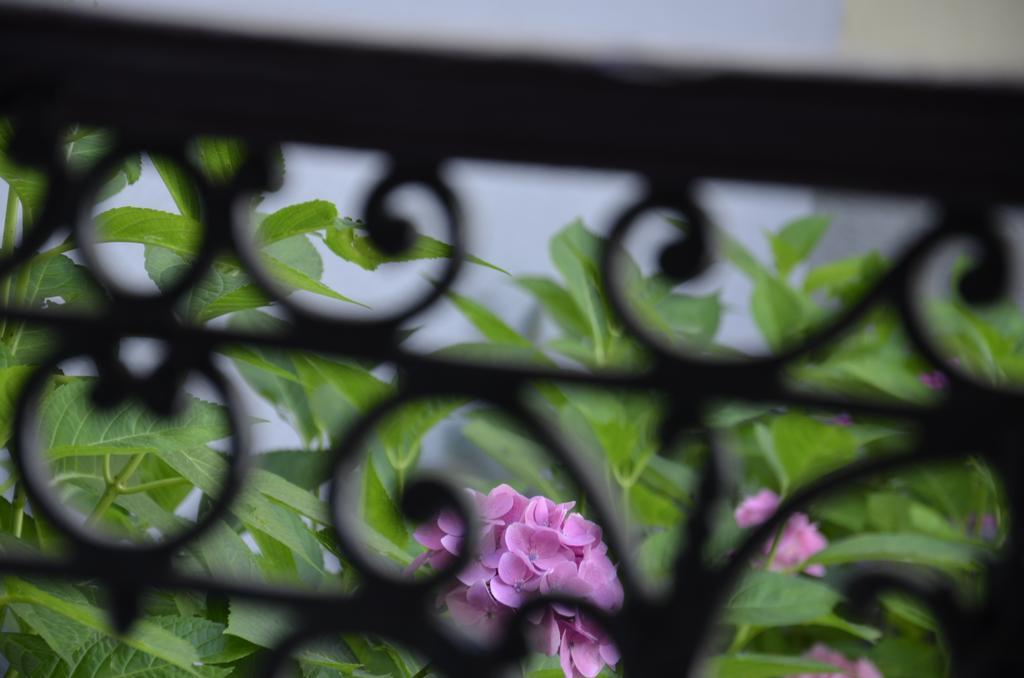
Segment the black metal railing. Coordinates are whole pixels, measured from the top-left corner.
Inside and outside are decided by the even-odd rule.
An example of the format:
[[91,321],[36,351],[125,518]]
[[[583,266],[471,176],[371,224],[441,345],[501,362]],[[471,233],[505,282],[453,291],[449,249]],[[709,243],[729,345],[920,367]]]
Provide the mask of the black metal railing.
[[[104,160],[84,177],[70,175],[54,154],[60,131],[73,122],[114,130],[118,145],[109,162],[135,151],[158,151],[191,168],[184,145],[197,134],[243,138],[251,153],[231,183],[214,186],[192,167],[207,209],[205,238],[195,264],[171,291],[145,300],[115,289],[104,312],[93,317],[9,308],[3,316],[55,329],[64,346],[30,379],[19,401],[12,453],[34,511],[58,527],[72,548],[60,561],[10,554],[0,555],[0,572],[94,579],[110,590],[113,619],[124,629],[136,618],[140,594],[152,588],[214,592],[278,605],[299,620],[268,666],[268,673],[302,641],[334,631],[379,633],[422,653],[447,676],[490,676],[526,651],[516,632],[490,651],[459,643],[441,631],[428,606],[441,581],[393,581],[364,559],[331,494],[338,539],[363,581],[354,596],[294,591],[175,573],[169,565],[175,550],[195,539],[225,512],[245,482],[247,450],[239,403],[210,356],[221,347],[243,344],[388,360],[404,373],[400,394],[359,421],[332,455],[332,478],[338,478],[376,422],[404,402],[426,395],[457,395],[494,403],[518,420],[566,465],[586,493],[595,488],[583,463],[520,402],[520,387],[545,380],[662,394],[674,410],[667,438],[698,425],[703,406],[718,398],[793,404],[891,417],[916,424],[922,433],[908,454],[857,462],[796,493],[775,517],[750,534],[728,565],[716,570],[699,559],[710,513],[723,488],[715,463],[705,470],[668,595],[653,598],[624,561],[625,606],[613,616],[594,610],[620,646],[629,676],[683,675],[695,666],[717,613],[744,563],[793,510],[852,481],[895,469],[970,454],[982,455],[1004,481],[1014,519],[1024,515],[1022,395],[995,390],[950,371],[949,397],[927,409],[790,392],[781,379],[786,366],[836,338],[882,301],[895,305],[914,348],[936,367],[944,364],[912,310],[915,275],[925,255],[950,237],[968,237],[980,247],[982,265],[967,275],[961,291],[978,302],[1001,295],[1011,276],[1007,247],[995,230],[994,210],[1024,197],[1024,89],[1007,86],[871,79],[837,75],[678,69],[311,44],[4,6],[0,16],[0,113],[19,123],[10,152],[45,171],[50,186],[42,214],[12,257],[0,264],[0,277],[8,275],[62,226],[81,233],[80,203],[110,165]],[[940,215],[857,304],[795,347],[748,364],[714,363],[676,354],[632,319],[608,258],[645,206],[673,207],[686,215],[690,231],[661,258],[666,274],[685,281],[709,255],[709,226],[688,188],[706,176],[927,195],[941,206]],[[620,169],[644,176],[649,193],[612,225],[602,273],[613,306],[628,329],[655,357],[641,373],[582,373],[537,367],[469,364],[411,353],[399,345],[402,322],[436,302],[453,283],[462,261],[462,224],[457,199],[437,170],[453,157]],[[93,355],[101,378],[115,393],[132,391],[159,407],[188,370],[203,373],[221,390],[235,426],[231,472],[213,507],[189,533],[154,546],[131,548],[90,537],[53,504],[29,429],[33,396],[55,364],[71,355]],[[272,145],[284,140],[373,149],[389,154],[392,168],[367,199],[364,219],[377,243],[401,245],[403,223],[388,216],[383,199],[408,183],[423,186],[444,205],[455,255],[432,290],[392,316],[366,323],[315,316],[282,296],[265,274],[231,208],[237,195],[269,187]],[[1014,520],[1001,559],[985,567],[989,594],[980,606],[966,607],[948,590],[890,574],[866,574],[847,581],[850,598],[862,602],[890,587],[915,593],[928,603],[941,621],[958,676],[1024,675],[1024,661],[1014,647],[1024,613],[1024,520]],[[235,254],[251,277],[292,317],[288,332],[268,336],[184,325],[171,312],[177,300],[221,254]],[[148,381],[128,383],[108,349],[126,337],[155,337],[171,347],[165,363]],[[438,483],[420,482],[405,493],[410,515],[422,515],[441,500],[457,505],[457,494]],[[609,531],[613,550],[622,536]]]

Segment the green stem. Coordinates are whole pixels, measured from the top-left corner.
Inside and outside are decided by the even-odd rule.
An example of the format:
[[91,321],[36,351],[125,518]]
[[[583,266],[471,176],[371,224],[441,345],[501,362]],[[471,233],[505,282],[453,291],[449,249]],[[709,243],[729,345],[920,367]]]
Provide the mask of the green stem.
[[752,627],[748,624],[743,624],[737,627],[736,633],[728,649],[728,654],[734,654],[744,647],[749,640],[751,635]]
[[108,454],[103,456],[103,477],[106,485],[110,486],[115,484],[115,482],[111,466],[111,459],[112,455]]
[[86,521],[87,525],[94,526],[102,516],[125,490],[125,482],[132,476],[144,459],[144,453],[134,454],[122,469],[113,479],[114,483],[107,483],[106,488],[98,503]]
[[119,493],[123,495],[140,493],[183,484],[191,484],[186,478],[170,478],[168,479],[163,479],[121,488]]
[[24,510],[26,502],[26,497],[22,483],[18,483],[16,486],[13,503],[12,532],[14,537],[20,539],[22,535],[24,522]]

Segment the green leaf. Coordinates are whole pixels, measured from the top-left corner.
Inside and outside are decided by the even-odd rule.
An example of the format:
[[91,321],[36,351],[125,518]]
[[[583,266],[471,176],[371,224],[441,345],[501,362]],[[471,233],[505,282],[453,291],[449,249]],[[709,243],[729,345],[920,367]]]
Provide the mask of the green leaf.
[[599,363],[603,362],[610,339],[609,314],[600,281],[598,261],[602,246],[601,239],[589,232],[578,219],[562,229],[550,242],[551,259],[567,283],[568,290],[576,305],[580,310],[588,326],[590,337],[594,344]]
[[[204,322],[226,314],[238,311],[259,308],[269,304],[269,298],[253,284],[236,262],[218,259],[203,278],[185,294],[181,304],[183,315],[198,322]],[[161,290],[166,290],[174,285],[192,265],[192,258],[160,247],[145,246],[145,267],[150,277]]]
[[571,296],[566,290],[550,279],[539,277],[518,277],[515,282],[534,297],[566,334],[572,337],[583,337],[588,335],[589,329],[587,322]]
[[736,625],[746,624],[759,627],[788,626],[811,622],[831,613],[841,596],[822,583],[803,577],[758,570],[754,570],[744,578],[729,601],[724,616],[726,622]]
[[677,503],[665,496],[654,491],[647,485],[640,483],[628,485],[628,493],[631,509],[631,518],[640,525],[666,527],[677,525],[682,517],[682,513]]
[[86,267],[75,264],[72,259],[64,255],[44,256],[32,258],[28,265],[28,282],[24,296],[24,304],[41,308],[48,300],[60,298],[66,308],[75,308],[95,306],[102,297],[102,293]]
[[834,674],[835,666],[800,657],[751,653],[714,656],[709,662],[707,676],[717,678],[778,678],[800,674]]
[[324,565],[323,549],[311,528],[294,512],[254,491],[244,491],[237,503],[236,516],[248,527],[261,552],[260,563],[266,576],[275,581],[298,582],[315,589],[323,585],[328,575]]
[[[323,433],[314,414],[309,392],[304,387],[295,362],[299,358],[287,352],[269,350],[250,346],[246,347],[244,360],[235,359],[234,364],[249,386],[272,405],[280,416],[296,430],[306,446],[312,446],[313,442],[319,440]],[[286,330],[286,323],[263,312],[248,311],[234,314],[229,321],[229,327],[234,330],[271,334]],[[255,363],[256,358],[276,366],[280,370],[275,372]],[[279,371],[290,374],[292,378],[285,378],[279,375]]]
[[201,169],[212,184],[226,184],[234,177],[246,157],[246,149],[244,143],[236,139],[217,137],[202,137],[196,140],[195,145]]
[[463,398],[428,398],[414,401],[402,407],[387,417],[379,427],[379,435],[388,460],[392,467],[404,469],[413,465],[418,457],[422,439],[429,431],[467,402]]
[[11,669],[17,670],[22,675],[37,678],[66,678],[68,674],[66,666],[60,656],[53,652],[41,637],[22,633],[15,633],[6,631],[0,634],[0,655],[7,660]]
[[[194,666],[199,659],[196,650],[187,642],[147,620],[143,619],[137,622],[131,634],[123,638],[121,642],[135,650],[152,656],[181,669],[188,675],[198,676],[203,675]],[[23,580],[7,577],[5,584],[8,596],[31,605],[42,606],[94,631],[110,635],[111,631],[102,611],[89,604],[65,600]]]
[[[65,661],[71,663],[76,652],[94,642],[98,636],[93,630],[50,608],[34,604],[29,599],[24,602],[11,604],[10,608],[20,622],[28,626],[43,638],[47,645]],[[77,590],[64,586],[57,590],[60,594],[69,593],[65,598],[70,603],[89,604]]]
[[824,550],[814,555],[807,563],[829,565],[868,561],[887,561],[935,566],[939,568],[959,570],[974,570],[980,566],[984,552],[967,544],[948,541],[925,535],[910,533],[865,533],[834,541]]
[[260,580],[260,570],[255,555],[239,534],[223,522],[218,522],[198,540],[191,543],[189,547],[204,568],[206,574],[239,582],[254,582]]
[[807,324],[804,304],[797,294],[777,278],[769,274],[758,272],[754,280],[754,288],[751,299],[751,309],[756,323],[769,347],[776,351],[803,332]]
[[583,415],[587,425],[596,437],[607,460],[618,475],[617,479],[623,484],[627,477],[638,476],[656,451],[653,435],[662,410],[658,403],[649,396],[606,392],[593,389],[574,388],[566,390],[571,406]]
[[15,403],[28,376],[34,371],[32,367],[22,366],[0,367],[0,447],[5,447],[10,437],[11,425],[15,411]]
[[627,284],[630,300],[643,323],[672,341],[687,340],[706,343],[711,341],[718,329],[721,313],[721,304],[717,293],[704,296],[689,295],[673,292],[673,283],[661,276],[643,278],[637,269],[636,274]]
[[10,131],[9,124],[0,120],[0,124],[8,125],[5,135],[0,141],[0,179],[4,180],[15,193],[21,202],[25,223],[32,224],[38,219],[44,206],[48,189],[48,181],[44,173],[32,168],[16,164],[6,155],[7,143],[7,137]]
[[[304,236],[298,236],[272,244],[265,250],[261,259],[268,275],[280,285],[289,290],[302,290],[330,298],[368,308],[366,305],[339,293],[318,281],[322,271],[319,260],[319,256]],[[303,270],[300,263],[293,258],[286,263],[285,259],[288,251],[283,248],[288,242],[294,246],[299,246],[300,241],[304,243],[301,247],[308,250],[312,256],[316,256],[317,268],[315,276]]]
[[774,452],[785,474],[785,490],[799,486],[853,460],[856,455],[856,442],[849,430],[822,422],[801,414],[789,413],[776,418],[771,425]]
[[329,524],[328,510],[326,504],[311,493],[280,476],[261,469],[251,470],[248,481],[249,487],[293,510],[315,521],[325,525]]
[[871,652],[869,657],[876,665],[885,678],[919,678],[923,676],[947,676],[946,658],[938,643],[931,639],[920,641],[891,635],[882,640]]
[[274,647],[296,626],[296,621],[287,610],[263,604],[253,603],[243,599],[231,599],[228,621],[225,633],[245,640],[258,646],[270,648]]
[[205,664],[229,662],[243,658],[256,650],[256,646],[250,643],[240,641],[236,638],[224,635],[225,626],[200,617],[154,616],[147,619],[169,631],[179,638],[184,638],[199,654],[199,659]]
[[670,337],[678,339],[694,339],[700,342],[710,342],[718,330],[722,309],[718,293],[702,296],[687,295],[676,293],[670,293],[661,298],[655,305],[653,310],[666,326]]
[[829,614],[810,623],[810,625],[838,629],[863,640],[873,643],[877,642],[882,636],[882,631],[874,627],[870,626],[852,623],[834,614]]
[[726,259],[748,276],[752,281],[760,277],[771,275],[767,268],[753,256],[749,250],[723,230],[719,230],[716,234],[718,238],[722,243],[723,255]]
[[885,272],[888,266],[886,260],[877,252],[873,251],[865,254],[825,263],[809,271],[804,281],[804,290],[808,292],[820,291],[846,304],[850,304],[862,296]]
[[259,467],[284,478],[297,486],[313,492],[326,480],[328,461],[324,452],[305,450],[276,450],[258,455],[255,460]]
[[191,397],[180,415],[165,418],[156,416],[139,404],[126,402],[108,411],[100,410],[91,404],[90,390],[94,385],[91,379],[82,379],[58,387],[44,402],[41,409],[42,434],[41,443],[51,459],[68,456],[97,455],[146,451],[157,451],[170,448],[181,450],[221,439],[229,435],[222,406]]
[[640,545],[636,554],[636,562],[642,573],[653,581],[666,581],[671,574],[675,558],[678,553],[680,542],[678,530],[658,530],[647,536]]
[[488,409],[471,411],[467,416],[468,421],[462,428],[463,435],[504,467],[519,481],[537,489],[550,498],[556,501],[568,499],[564,487],[558,486],[551,472],[551,461],[543,449],[509,422],[506,416],[498,410]]
[[809,216],[791,222],[776,233],[768,235],[777,270],[782,277],[786,277],[795,266],[803,261],[809,256],[820,239],[829,228],[830,217],[822,216]]
[[[232,511],[250,530],[257,530],[286,546],[291,553],[320,576],[325,574],[322,556],[318,548],[311,547],[316,541],[309,528],[296,516],[295,510],[304,510],[316,514],[322,523],[326,510],[321,502],[305,491],[272,474],[257,471],[255,484],[251,483],[244,488],[232,506]],[[220,479],[224,477],[227,462],[221,454],[208,448],[196,447],[186,451],[177,449],[163,451],[162,456],[164,461],[205,493],[213,495],[220,489]],[[267,494],[275,495],[275,500],[282,496],[287,501],[296,501],[301,505],[294,510],[268,498]]]
[[95,218],[96,234],[96,242],[128,242],[163,247],[179,254],[190,255],[196,251],[202,235],[202,225],[192,218],[152,209],[136,207],[116,207],[100,214]]
[[939,633],[941,629],[931,612],[922,604],[913,598],[905,595],[894,593],[888,593],[880,596],[880,601],[885,609],[896,617],[934,633]]
[[[386,255],[377,249],[368,236],[360,235],[357,230],[363,228],[348,220],[336,220],[333,228],[328,230],[325,239],[327,246],[338,256],[367,270],[376,270],[381,264],[404,262],[427,259],[450,258],[453,251],[450,245],[425,235],[417,235],[411,247],[396,255]],[[508,274],[506,270],[470,254],[466,254],[466,261]]]
[[333,203],[322,200],[314,200],[285,207],[263,218],[256,232],[256,241],[262,247],[296,235],[301,235],[322,230],[331,226],[337,217],[337,210]]
[[308,386],[313,378],[319,378],[338,392],[359,411],[366,411],[392,394],[394,390],[392,386],[374,376],[370,371],[347,362],[313,355],[296,356],[295,362],[303,383]]
[[261,308],[270,304],[270,298],[257,286],[248,284],[224,293],[203,307],[195,317],[200,322],[208,321],[221,316],[239,311]]
[[459,310],[477,329],[482,335],[492,342],[502,345],[524,348],[533,348],[532,343],[510,327],[495,314],[481,304],[460,294],[450,291],[446,295]]
[[399,547],[403,547],[408,541],[409,536],[404,519],[395,502],[381,481],[371,455],[367,457],[363,465],[362,513],[364,522],[375,531],[386,538]]
[[181,169],[179,165],[164,156],[151,154],[150,158],[163,182],[167,188],[181,215],[197,222],[201,219],[201,202],[198,190],[189,174]]

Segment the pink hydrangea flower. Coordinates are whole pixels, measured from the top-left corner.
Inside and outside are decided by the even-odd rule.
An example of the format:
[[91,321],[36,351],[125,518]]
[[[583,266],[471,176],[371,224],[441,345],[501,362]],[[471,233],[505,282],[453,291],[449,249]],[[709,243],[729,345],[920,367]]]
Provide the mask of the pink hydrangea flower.
[[865,658],[861,658],[855,661],[849,660],[842,654],[833,650],[824,644],[817,643],[803,656],[808,659],[835,666],[839,671],[833,673],[799,674],[790,678],[884,678],[883,675],[871,661]]
[[922,373],[918,375],[919,379],[928,389],[937,391],[947,388],[949,380],[946,374],[940,370],[936,370],[926,373]]
[[774,492],[768,489],[763,489],[755,494],[743,500],[733,514],[738,525],[743,528],[753,527],[764,522],[774,514],[780,503],[780,497]]
[[[479,516],[480,554],[457,575],[458,582],[442,598],[456,623],[477,630],[486,640],[495,636],[516,610],[535,595],[558,594],[589,602],[609,612],[621,607],[624,593],[614,565],[609,559],[600,527],[573,511],[575,501],[558,504],[543,496],[528,498],[504,483],[485,495],[469,489]],[[549,656],[558,655],[566,678],[594,677],[607,665],[613,666],[619,662],[619,652],[605,633],[573,605],[558,603],[529,615],[531,647]],[[454,513],[443,510],[433,522],[416,528],[414,538],[428,550],[416,557],[407,571],[411,574],[426,562],[437,569],[449,565],[463,545],[466,528]]]
[[[804,513],[796,512],[786,522],[778,538],[774,556],[767,569],[778,571],[795,569],[814,555],[827,547],[828,541]],[[751,527],[763,523],[775,513],[780,503],[780,497],[769,489],[762,489],[757,493],[743,500],[734,513],[735,520],[740,527]],[[820,577],[824,575],[826,569],[818,563],[802,569],[807,574]],[[770,540],[764,547],[765,554],[770,554],[772,545]]]

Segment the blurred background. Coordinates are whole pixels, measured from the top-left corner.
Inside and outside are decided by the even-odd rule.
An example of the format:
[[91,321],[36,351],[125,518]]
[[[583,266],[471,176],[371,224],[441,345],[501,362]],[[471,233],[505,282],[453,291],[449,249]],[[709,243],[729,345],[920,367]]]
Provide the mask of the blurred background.
[[[437,0],[427,3],[404,0],[293,0],[286,2],[239,0],[99,0],[59,3],[55,5],[234,30],[297,35],[317,40],[528,53],[552,53],[600,62],[651,61],[688,65],[725,62],[755,68],[836,69],[921,75],[930,78],[1020,78],[1024,72],[1024,3],[1017,0],[778,0],[768,3],[757,0],[635,0],[617,3],[579,0],[522,0],[512,3],[489,0]],[[455,160],[446,169],[446,176],[465,207],[471,252],[517,276],[553,273],[546,246],[556,231],[577,217],[598,233],[606,231],[616,213],[636,197],[640,182],[629,174]],[[809,213],[831,215],[834,225],[815,256],[818,262],[874,248],[889,251],[928,223],[929,205],[925,200],[842,194],[811,189],[710,181],[701,186],[700,197],[716,223],[761,257],[769,252],[763,234]],[[287,178],[281,190],[268,196],[260,210],[269,211],[304,200],[323,199],[336,203],[341,214],[358,217],[366,194],[384,171],[386,158],[374,153],[286,145]],[[345,294],[380,309],[409,296],[437,266],[407,267],[393,286],[378,284],[384,276],[367,274],[330,256],[324,281]],[[534,307],[507,276],[487,268],[469,266],[456,288],[500,313],[516,329],[536,333]],[[704,291],[720,290],[726,306],[719,337],[722,342],[753,352],[764,348],[748,311],[750,286],[736,271],[717,266],[699,285]],[[441,304],[415,323],[422,327],[410,341],[418,350],[432,350],[474,337],[474,330],[449,304]],[[99,207],[137,205],[174,211],[173,203],[152,167],[146,167],[140,182]],[[256,394],[249,393],[252,414],[267,420],[257,438],[265,449],[296,446],[295,435]],[[122,272],[142,287],[151,287],[139,256],[117,256]],[[443,239],[443,230],[420,222],[423,231]],[[427,215],[412,196],[410,213]]]

